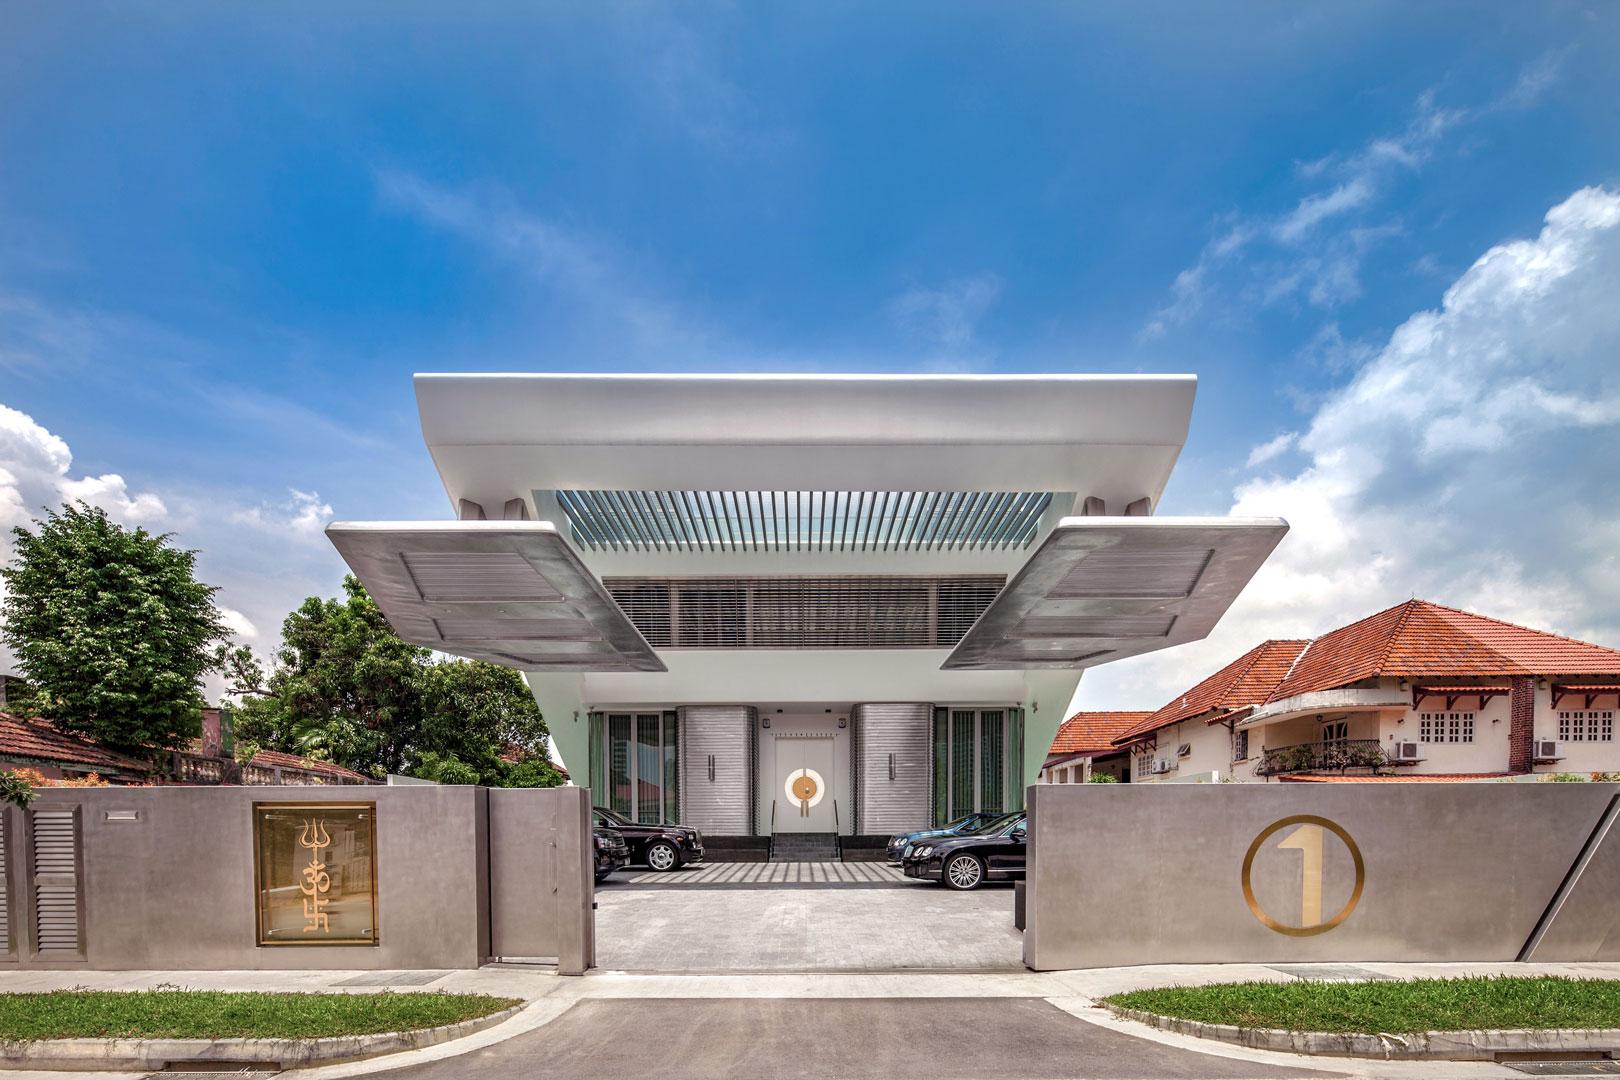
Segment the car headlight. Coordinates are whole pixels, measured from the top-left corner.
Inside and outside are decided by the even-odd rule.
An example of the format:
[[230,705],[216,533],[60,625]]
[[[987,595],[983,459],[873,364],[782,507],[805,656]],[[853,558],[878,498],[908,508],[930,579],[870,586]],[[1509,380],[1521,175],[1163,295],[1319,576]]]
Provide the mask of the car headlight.
[[921,847],[916,848],[913,854],[917,858],[927,858],[933,853],[933,847],[925,845]]

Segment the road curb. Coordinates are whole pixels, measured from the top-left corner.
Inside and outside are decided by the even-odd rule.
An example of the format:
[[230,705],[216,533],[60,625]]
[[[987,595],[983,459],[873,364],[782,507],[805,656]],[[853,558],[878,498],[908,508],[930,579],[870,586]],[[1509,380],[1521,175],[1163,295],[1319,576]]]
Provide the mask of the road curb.
[[107,1039],[79,1038],[0,1043],[0,1070],[97,1071],[159,1071],[171,1066],[216,1063],[265,1065],[285,1069],[344,1062],[421,1049],[469,1036],[506,1021],[526,1007],[526,1003],[508,1007],[484,1017],[436,1027],[408,1031],[308,1039]]
[[1287,1031],[1200,1022],[1101,1003],[1104,1007],[1117,1016],[1163,1030],[1264,1050],[1307,1055],[1399,1060],[1495,1061],[1500,1055],[1563,1053],[1620,1055],[1620,1029],[1524,1029],[1368,1034]]

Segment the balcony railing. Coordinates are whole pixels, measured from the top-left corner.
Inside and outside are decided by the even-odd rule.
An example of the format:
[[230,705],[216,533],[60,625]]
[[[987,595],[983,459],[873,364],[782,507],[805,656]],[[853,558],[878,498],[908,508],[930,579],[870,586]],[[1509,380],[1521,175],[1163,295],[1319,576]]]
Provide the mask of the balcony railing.
[[1255,771],[1259,775],[1272,775],[1317,772],[1345,772],[1351,769],[1369,769],[1375,774],[1392,763],[1377,739],[1345,739],[1326,742],[1309,743],[1280,747],[1267,747],[1262,750],[1262,758]]

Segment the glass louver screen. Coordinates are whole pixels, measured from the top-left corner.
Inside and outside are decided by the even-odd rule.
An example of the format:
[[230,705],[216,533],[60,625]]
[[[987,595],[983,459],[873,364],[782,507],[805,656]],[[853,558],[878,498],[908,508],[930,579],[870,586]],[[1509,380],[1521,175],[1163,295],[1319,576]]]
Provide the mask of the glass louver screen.
[[999,593],[1006,580],[1003,575],[964,575],[956,576],[904,576],[676,578],[604,578],[602,584],[653,648],[940,648],[954,645]]
[[556,498],[568,517],[574,543],[593,550],[914,550],[1001,549],[1025,547],[1034,539],[1053,495],[1049,492],[705,491],[559,490]]

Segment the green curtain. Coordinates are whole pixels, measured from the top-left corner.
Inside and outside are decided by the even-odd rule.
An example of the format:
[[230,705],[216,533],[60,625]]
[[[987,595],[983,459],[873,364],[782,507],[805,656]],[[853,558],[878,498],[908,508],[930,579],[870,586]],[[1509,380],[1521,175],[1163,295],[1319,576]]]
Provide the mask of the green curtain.
[[948,756],[948,709],[936,708],[934,712],[933,739],[934,762],[933,775],[933,823],[935,827],[943,827],[949,821]]

